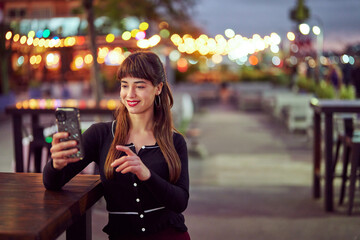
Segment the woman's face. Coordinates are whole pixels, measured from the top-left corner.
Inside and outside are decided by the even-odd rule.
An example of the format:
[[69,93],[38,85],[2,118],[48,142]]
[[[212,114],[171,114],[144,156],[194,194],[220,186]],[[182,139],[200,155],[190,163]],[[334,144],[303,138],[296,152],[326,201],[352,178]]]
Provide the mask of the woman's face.
[[120,98],[122,102],[125,106],[130,114],[140,114],[151,111],[152,113],[154,102],[155,96],[160,94],[162,89],[163,83],[158,84],[157,86],[153,86],[153,84],[148,80],[137,78],[130,77],[126,77],[121,79],[121,83]]

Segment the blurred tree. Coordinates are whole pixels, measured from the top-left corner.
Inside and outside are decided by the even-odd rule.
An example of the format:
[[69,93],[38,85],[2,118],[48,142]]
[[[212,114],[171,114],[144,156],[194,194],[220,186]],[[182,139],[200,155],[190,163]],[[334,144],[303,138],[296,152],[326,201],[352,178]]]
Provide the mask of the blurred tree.
[[[120,29],[124,29],[124,18],[131,16],[148,21],[168,21],[172,23],[174,29],[178,29],[180,30],[184,28],[184,22],[189,22],[191,18],[189,10],[192,7],[196,0],[94,0],[82,0],[82,7],[84,8],[88,24],[88,33],[90,40],[90,49],[94,58],[97,59],[96,33],[97,34],[94,23],[96,12],[96,17],[105,16],[109,18],[111,25]],[[91,83],[93,98],[99,103],[103,95],[103,85],[101,81],[100,68],[96,60],[94,62]],[[192,24],[186,24],[186,27],[195,26]]]
[[9,90],[8,69],[10,61],[9,59],[11,50],[10,47],[6,47],[6,41],[5,36],[6,32],[10,30],[10,29],[8,25],[3,19],[2,14],[2,9],[0,5],[0,36],[1,34],[0,41],[0,80],[1,78],[0,93],[2,94],[6,94],[10,91]]

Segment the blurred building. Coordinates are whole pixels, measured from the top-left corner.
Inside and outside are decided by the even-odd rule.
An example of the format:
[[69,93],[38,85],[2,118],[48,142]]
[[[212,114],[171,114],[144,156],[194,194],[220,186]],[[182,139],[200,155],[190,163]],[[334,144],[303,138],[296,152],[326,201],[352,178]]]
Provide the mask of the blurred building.
[[[82,1],[78,0],[0,0],[0,7],[3,23],[10,30],[0,34],[6,36],[6,49],[10,49],[9,62],[9,82],[11,90],[21,91],[46,85],[45,94],[50,93],[52,85],[63,85],[73,81],[89,87],[92,63],[96,60],[104,70],[102,70],[105,88],[112,88],[114,84],[114,78],[117,67],[123,60],[125,52],[138,48],[136,40],[131,37],[125,40],[112,34],[105,30],[106,34],[99,31],[96,40],[98,48],[98,57],[94,60],[88,46],[87,23],[84,12],[81,8]],[[101,18],[94,23],[101,30]]]

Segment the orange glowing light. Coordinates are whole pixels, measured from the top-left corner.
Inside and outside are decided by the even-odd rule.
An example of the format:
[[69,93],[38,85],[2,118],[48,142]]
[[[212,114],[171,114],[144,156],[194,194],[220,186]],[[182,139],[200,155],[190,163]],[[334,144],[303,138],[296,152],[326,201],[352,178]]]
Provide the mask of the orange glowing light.
[[180,58],[177,63],[177,68],[179,72],[186,72],[188,68],[188,63],[186,59],[184,58]]
[[253,55],[249,57],[249,63],[254,66],[255,65],[257,65],[259,60],[258,59],[256,56]]
[[83,36],[78,36],[76,39],[76,43],[79,45],[83,45],[85,42],[85,37]]
[[101,100],[99,104],[101,108],[106,108],[107,106],[107,100],[103,99],[104,100]]
[[23,103],[20,102],[16,103],[16,107],[17,109],[21,109],[22,108],[22,104]]

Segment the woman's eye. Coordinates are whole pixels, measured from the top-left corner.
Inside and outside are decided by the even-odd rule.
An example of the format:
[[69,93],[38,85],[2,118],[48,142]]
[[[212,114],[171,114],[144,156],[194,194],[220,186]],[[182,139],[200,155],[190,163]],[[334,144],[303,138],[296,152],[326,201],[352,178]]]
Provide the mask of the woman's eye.
[[137,86],[137,88],[138,88],[142,89],[146,87],[144,86]]
[[127,85],[121,85],[121,88],[127,88]]

